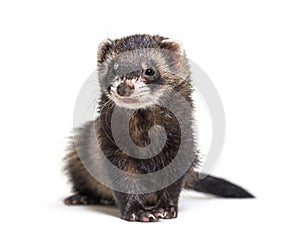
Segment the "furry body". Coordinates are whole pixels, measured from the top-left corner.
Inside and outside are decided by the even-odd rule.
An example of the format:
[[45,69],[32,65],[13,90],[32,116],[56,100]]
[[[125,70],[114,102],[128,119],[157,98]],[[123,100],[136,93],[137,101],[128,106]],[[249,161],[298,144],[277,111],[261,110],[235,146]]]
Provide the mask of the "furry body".
[[[176,218],[178,213],[178,198],[183,188],[190,189],[223,197],[253,197],[247,191],[223,179],[208,176],[200,180],[195,168],[198,164],[197,151],[194,143],[193,116],[192,110],[193,102],[191,97],[190,72],[187,60],[180,45],[161,36],[139,35],[133,35],[121,39],[104,41],[100,44],[98,54],[98,68],[99,84],[103,93],[99,101],[99,117],[94,121],[89,122],[76,131],[73,140],[68,148],[65,167],[73,187],[74,195],[65,200],[65,204],[107,204],[119,206],[121,216],[124,220],[147,222],[157,221],[161,218]],[[180,174],[172,184],[147,193],[139,191],[139,181],[133,178],[130,174],[151,174],[161,170],[169,165],[179,155],[181,155],[179,165],[172,170],[171,174],[165,174],[159,179],[163,183],[176,173]],[[134,192],[126,192],[112,189],[102,184],[96,177],[105,177],[109,184],[120,183],[117,177],[107,175],[108,167],[103,161],[105,156],[113,166],[129,174],[124,180],[135,188]],[[161,139],[151,140],[149,133],[151,129],[152,137],[161,137],[161,129],[154,129],[155,124],[163,127],[166,135],[163,148],[153,156],[149,155],[145,149],[140,150],[135,147],[149,147],[149,145],[161,145]],[[128,125],[117,127],[118,135],[113,135],[112,122],[113,111],[120,108],[124,115],[130,116]],[[121,149],[117,144],[118,139],[126,135],[127,128],[131,139],[135,146],[129,146]],[[192,109],[185,109],[178,100],[173,98],[172,91],[178,93]],[[179,123],[178,116],[185,127],[184,134],[189,139],[182,140],[182,127]],[[86,164],[93,169],[94,177],[86,168]],[[165,104],[172,105],[172,112],[167,108]],[[147,158],[138,158],[142,154]],[[135,152],[136,156],[127,155]],[[177,154],[180,147],[181,154]],[[99,149],[103,152],[99,156]],[[147,205],[153,208],[147,209]]]

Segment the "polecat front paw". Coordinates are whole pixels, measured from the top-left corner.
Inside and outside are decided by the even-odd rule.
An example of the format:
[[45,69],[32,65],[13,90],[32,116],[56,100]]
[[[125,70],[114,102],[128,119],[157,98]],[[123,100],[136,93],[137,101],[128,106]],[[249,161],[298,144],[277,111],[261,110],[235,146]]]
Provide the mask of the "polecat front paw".
[[153,211],[143,209],[138,211],[129,212],[122,216],[122,219],[129,221],[147,222],[156,222],[160,219],[159,218]]
[[176,218],[178,214],[178,208],[175,206],[159,207],[160,206],[156,207],[151,210],[154,215],[159,218],[168,219]]

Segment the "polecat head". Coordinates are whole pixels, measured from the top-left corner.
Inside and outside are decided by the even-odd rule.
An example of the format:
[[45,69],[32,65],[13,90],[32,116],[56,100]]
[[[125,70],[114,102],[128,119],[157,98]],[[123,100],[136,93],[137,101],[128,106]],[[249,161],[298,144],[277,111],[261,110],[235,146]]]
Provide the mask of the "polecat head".
[[177,89],[183,86],[187,86],[186,82],[189,78],[190,73],[189,68],[185,54],[180,45],[176,42],[166,38],[157,35],[153,36],[147,35],[135,35],[115,40],[108,39],[100,43],[98,51],[98,74],[101,90],[118,106],[131,109],[146,108],[158,104],[163,97],[166,96],[171,89]]

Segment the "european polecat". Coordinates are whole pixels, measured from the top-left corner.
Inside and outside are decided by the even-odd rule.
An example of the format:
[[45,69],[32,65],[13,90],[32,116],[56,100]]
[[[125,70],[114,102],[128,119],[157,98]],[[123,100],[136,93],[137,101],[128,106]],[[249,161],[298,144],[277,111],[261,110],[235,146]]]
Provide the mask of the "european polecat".
[[69,205],[86,204],[106,204],[119,206],[121,218],[130,221],[152,222],[161,219],[177,218],[178,212],[178,198],[183,188],[211,194],[222,197],[249,198],[254,197],[244,189],[225,180],[208,175],[201,180],[195,168],[199,162],[196,145],[194,141],[193,102],[191,95],[190,69],[184,51],[178,43],[157,35],[134,35],[119,39],[103,41],[99,46],[98,53],[98,77],[102,93],[99,103],[99,115],[95,120],[87,123],[81,128],[77,129],[68,149],[65,168],[75,194],[65,199],[65,204]]

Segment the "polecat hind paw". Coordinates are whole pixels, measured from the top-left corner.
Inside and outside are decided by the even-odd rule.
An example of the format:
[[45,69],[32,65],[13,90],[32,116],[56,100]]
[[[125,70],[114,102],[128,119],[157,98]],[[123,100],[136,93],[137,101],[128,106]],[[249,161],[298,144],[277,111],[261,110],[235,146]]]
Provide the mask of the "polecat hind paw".
[[95,199],[93,199],[86,195],[76,194],[71,196],[70,196],[65,199],[64,202],[67,205],[83,205],[94,204],[96,203]]
[[112,200],[108,200],[96,198],[91,197],[91,196],[79,194],[75,194],[75,195],[70,196],[65,199],[64,202],[67,205],[96,205],[94,204],[101,205],[115,205],[115,202]]

